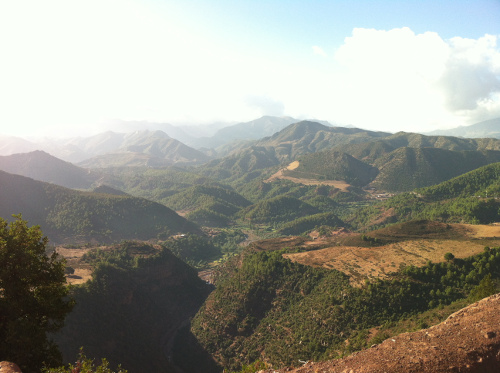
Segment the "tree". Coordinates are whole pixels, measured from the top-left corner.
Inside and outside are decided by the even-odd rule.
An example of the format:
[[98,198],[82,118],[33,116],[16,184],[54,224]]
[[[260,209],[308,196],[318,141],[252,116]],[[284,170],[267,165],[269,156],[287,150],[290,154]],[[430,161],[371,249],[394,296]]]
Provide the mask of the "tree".
[[68,296],[69,289],[66,285],[64,272],[65,264],[54,251],[49,257],[47,250],[48,238],[44,237],[39,226],[28,227],[27,222],[23,220],[21,215],[14,215],[15,220],[9,223],[0,217],[0,360],[7,360],[17,363],[24,373],[40,371],[43,365],[52,366],[60,365],[62,361],[61,355],[55,343],[49,339],[48,334],[56,331],[62,327],[65,316],[72,310],[73,302]]
[[450,252],[448,252],[444,254],[444,259],[447,261],[451,261],[456,257]]

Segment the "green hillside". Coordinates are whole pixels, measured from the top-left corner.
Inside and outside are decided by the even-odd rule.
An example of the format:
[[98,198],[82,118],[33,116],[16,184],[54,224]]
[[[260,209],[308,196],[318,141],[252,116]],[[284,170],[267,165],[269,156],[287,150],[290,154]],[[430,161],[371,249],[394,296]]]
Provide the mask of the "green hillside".
[[242,150],[233,153],[220,159],[209,162],[198,169],[201,174],[212,177],[218,180],[224,180],[233,181],[245,175],[250,176],[250,179],[260,175],[259,170],[279,165],[280,161],[276,156],[275,149],[271,147],[251,146]]
[[484,224],[500,221],[500,200],[496,197],[500,197],[500,163],[495,163],[477,169],[437,185],[429,187],[418,189],[413,192],[400,194],[389,199],[359,210],[354,213],[348,221],[359,229],[371,229],[393,223],[416,219],[436,220],[447,222],[479,223]]
[[389,191],[408,191],[418,188],[437,184],[488,164],[500,161],[500,151],[454,151],[437,148],[417,148],[401,147],[375,160],[374,164],[378,167],[379,171],[378,175],[371,185],[379,189]]
[[345,223],[339,219],[336,215],[330,212],[315,214],[299,218],[283,225],[279,232],[283,235],[299,235],[317,228],[325,226],[332,227],[345,226]]
[[162,237],[179,232],[197,232],[198,228],[167,207],[151,201],[126,195],[107,194],[77,191],[16,175],[0,172],[0,183],[1,187],[0,202],[0,216],[8,217],[14,214],[22,213],[24,218],[32,224],[40,225],[45,233],[55,242],[63,240],[80,241],[94,240],[107,242],[116,240],[131,239],[148,239]]
[[207,226],[225,226],[234,214],[243,208],[252,204],[239,194],[230,189],[217,186],[198,185],[187,188],[180,192],[162,200],[164,204],[177,211],[183,210],[188,212],[188,219]]
[[376,168],[356,159],[350,155],[333,150],[329,150],[298,157],[299,165],[296,169],[284,171],[284,175],[300,178],[323,180],[341,180],[356,186],[364,186],[373,180],[376,176],[378,172]]
[[318,213],[318,209],[310,205],[295,198],[287,196],[277,196],[279,197],[270,198],[257,203],[248,207],[240,212],[240,215],[243,220],[247,220],[253,223],[279,223],[291,221],[296,219],[302,217]]
[[259,360],[272,364],[273,368],[299,365],[299,359],[306,361],[317,361],[333,359],[381,341],[373,334],[374,327],[393,324],[401,320],[417,320],[422,312],[432,309],[436,312],[441,308],[474,292],[488,280],[500,278],[500,247],[469,258],[443,263],[432,263],[420,268],[410,266],[384,280],[372,280],[362,287],[351,287],[346,276],[338,271],[301,265],[282,258],[283,251],[265,252],[245,252],[243,256],[228,263],[217,274],[216,289],[209,297],[192,322],[191,331],[203,348],[210,353],[221,366],[230,370],[240,369],[242,365]]
[[115,368],[119,363],[130,372],[168,372],[175,371],[169,359],[170,351],[169,340],[174,336],[175,328],[195,313],[211,290],[197,275],[196,271],[176,257],[167,249],[158,250],[148,244],[125,242],[109,250],[93,250],[84,257],[85,262],[95,268],[91,281],[73,288],[72,294],[76,301],[76,306],[66,319],[64,329],[54,337],[62,352],[66,363],[74,363],[81,346],[89,358],[99,360],[105,356]]

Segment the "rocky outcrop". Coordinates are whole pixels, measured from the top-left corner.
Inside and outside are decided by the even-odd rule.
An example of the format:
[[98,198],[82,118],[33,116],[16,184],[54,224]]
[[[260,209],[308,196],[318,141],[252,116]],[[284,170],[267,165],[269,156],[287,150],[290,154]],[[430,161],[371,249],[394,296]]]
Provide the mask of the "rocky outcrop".
[[[471,305],[449,316],[447,320],[433,327],[416,332],[402,334],[386,340],[382,343],[371,348],[351,355],[343,359],[317,363],[308,362],[303,367],[282,369],[277,372],[318,373],[383,373],[417,372],[422,373],[458,372],[479,373],[500,373],[500,294],[496,294]],[[276,372],[274,369],[265,372]]]
[[0,373],[22,373],[22,372],[18,366],[14,363],[6,361],[1,361],[0,364]]

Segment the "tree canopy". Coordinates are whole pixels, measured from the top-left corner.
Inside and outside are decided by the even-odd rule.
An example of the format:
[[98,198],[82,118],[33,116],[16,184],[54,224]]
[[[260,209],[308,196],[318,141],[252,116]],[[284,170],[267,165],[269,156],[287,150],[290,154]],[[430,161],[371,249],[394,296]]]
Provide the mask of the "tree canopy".
[[58,253],[47,254],[48,239],[43,234],[39,226],[28,227],[27,222],[23,220],[21,215],[16,215],[14,221],[10,223],[0,217],[0,360],[7,360],[15,362],[25,373],[40,371],[43,365],[53,366],[61,363],[61,355],[55,343],[49,339],[48,334],[56,331],[62,327],[65,316],[70,312],[73,306],[73,302],[69,297],[64,274],[65,262],[59,258]]

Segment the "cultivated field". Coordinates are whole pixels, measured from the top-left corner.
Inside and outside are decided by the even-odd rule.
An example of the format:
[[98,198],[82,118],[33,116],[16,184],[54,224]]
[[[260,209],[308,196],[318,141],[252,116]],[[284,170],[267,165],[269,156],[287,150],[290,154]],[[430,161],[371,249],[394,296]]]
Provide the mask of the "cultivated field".
[[437,262],[444,262],[444,253],[451,252],[457,258],[463,258],[477,254],[483,251],[485,246],[500,246],[500,226],[490,225],[486,226],[476,225],[455,225],[456,231],[467,231],[467,237],[456,239],[412,239],[375,247],[341,246],[332,246],[312,251],[283,255],[291,260],[306,265],[335,269],[350,275],[352,284],[360,284],[367,278],[377,277],[382,278],[406,265],[424,266],[428,261]]

